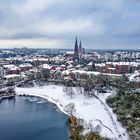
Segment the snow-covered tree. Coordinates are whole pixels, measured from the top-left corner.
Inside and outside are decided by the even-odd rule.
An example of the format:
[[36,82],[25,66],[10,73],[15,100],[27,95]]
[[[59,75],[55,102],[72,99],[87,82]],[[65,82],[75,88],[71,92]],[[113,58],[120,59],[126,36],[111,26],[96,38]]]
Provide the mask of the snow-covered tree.
[[66,94],[72,98],[75,93],[74,92],[73,87],[64,86],[63,89],[63,90]]
[[105,86],[105,79],[103,75],[101,74],[100,74],[96,76],[95,79],[95,86],[98,94],[100,91],[101,91],[103,86]]
[[10,87],[6,90],[10,93],[15,93],[15,88],[14,87]]
[[69,103],[67,106],[66,104],[65,111],[71,115],[74,115],[72,114],[76,111],[75,107],[75,104],[73,103]]
[[85,95],[90,97],[94,94],[93,90],[95,87],[95,80],[94,79],[96,78],[92,77],[88,77],[88,78],[82,81],[82,85],[84,89],[85,93]]
[[86,124],[87,128],[91,131],[93,131],[93,128],[92,121],[88,121],[90,122]]
[[83,94],[83,87],[79,86],[77,87],[76,88],[76,92],[79,94]]
[[100,126],[99,124],[94,127],[94,132],[96,132],[100,134],[102,130],[101,124]]
[[63,92],[67,93],[68,91],[68,86],[63,86]]

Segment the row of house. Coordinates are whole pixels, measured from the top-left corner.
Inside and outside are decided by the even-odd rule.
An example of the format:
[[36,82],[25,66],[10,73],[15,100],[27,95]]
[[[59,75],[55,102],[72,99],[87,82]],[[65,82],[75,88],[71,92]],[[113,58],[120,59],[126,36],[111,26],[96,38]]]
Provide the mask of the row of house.
[[67,62],[61,65],[56,65],[45,63],[44,65],[43,63],[41,64],[37,67],[33,65],[30,63],[23,63],[19,65],[18,66],[13,64],[14,63],[10,64],[2,65],[0,67],[0,77],[4,77],[4,75],[18,75],[22,73],[23,72],[29,71],[30,70],[34,68],[37,68],[39,70],[40,68],[41,72],[43,69],[43,72],[47,73],[48,71],[48,74],[51,70],[51,74],[52,73],[56,71],[58,72],[63,71],[67,69],[73,68],[74,66],[74,62],[72,61],[67,61]]
[[111,74],[98,72],[88,71],[74,70],[70,72],[69,75],[71,79],[76,80],[82,80],[92,77],[93,78],[95,76],[99,76],[100,75],[104,77],[104,78],[113,79],[121,79],[122,77],[122,75],[120,74]]
[[120,74],[111,74],[99,72],[91,71],[87,71],[79,69],[76,69],[75,67],[68,69],[63,70],[63,71],[58,69],[58,68],[51,66],[47,64],[43,64],[45,65],[41,65],[40,68],[42,69],[45,74],[46,75],[50,77],[52,79],[60,80],[67,79],[79,80],[83,79],[87,79],[89,77],[100,75],[102,75],[106,77],[113,78],[120,78],[123,76]]
[[19,73],[27,71],[33,68],[33,66],[32,65],[28,63],[23,63],[25,64],[22,64],[18,66],[17,66],[13,64],[8,65],[4,65],[0,67],[0,77],[3,77],[6,73],[7,75],[16,74],[21,74]]
[[88,65],[88,69],[95,71],[106,73],[115,74],[122,74],[131,73],[135,73],[133,72],[140,69],[140,63],[132,62],[110,62],[97,64],[93,64],[91,61]]

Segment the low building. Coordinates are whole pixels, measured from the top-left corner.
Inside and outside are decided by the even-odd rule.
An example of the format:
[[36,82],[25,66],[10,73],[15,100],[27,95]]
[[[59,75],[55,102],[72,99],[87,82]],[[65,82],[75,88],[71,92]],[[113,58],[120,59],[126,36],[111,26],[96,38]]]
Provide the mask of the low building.
[[102,75],[107,78],[112,79],[116,78],[120,78],[123,76],[119,74],[111,74],[98,72],[88,71],[76,70],[74,70],[70,72],[69,75],[71,78],[72,79],[76,80],[87,79],[88,77],[99,76],[97,75]]
[[50,76],[52,79],[58,80],[62,80],[63,76],[62,77],[62,72],[60,71],[51,71]]
[[66,70],[66,64],[65,66],[64,64],[60,66],[60,70],[62,71]]
[[88,63],[87,67],[89,71],[95,71],[96,70],[95,63],[93,62],[89,62],[91,63]]
[[104,72],[105,63],[98,63],[100,64],[95,64],[95,70],[99,72]]
[[47,69],[51,71],[52,70],[56,70],[56,66],[53,65],[51,66],[47,64],[42,64],[44,65],[40,65],[40,68],[45,69]]
[[34,67],[29,63],[22,63],[24,64],[19,65],[19,67],[22,73],[23,72],[28,71]]
[[15,74],[11,74],[9,75],[5,75],[4,78],[6,81],[7,79],[9,83],[14,83],[20,81],[22,77],[19,75]]
[[108,69],[113,67],[113,64],[105,64],[104,69],[105,74],[106,73],[110,73],[110,69]]
[[109,67],[107,71],[109,74],[115,74],[116,72],[116,68],[112,67]]
[[10,65],[4,65],[3,67],[6,72],[6,74],[20,74],[21,71],[20,68],[12,64]]
[[44,65],[40,65],[41,75],[44,76],[42,77],[46,79],[50,77],[51,71],[53,71],[57,68],[55,66],[51,66],[47,64],[42,64]]
[[73,60],[74,56],[74,51],[67,51],[66,53],[65,51],[64,57],[69,60]]
[[115,68],[115,73],[118,74],[124,74],[128,73],[129,69],[129,66],[127,65],[116,65]]

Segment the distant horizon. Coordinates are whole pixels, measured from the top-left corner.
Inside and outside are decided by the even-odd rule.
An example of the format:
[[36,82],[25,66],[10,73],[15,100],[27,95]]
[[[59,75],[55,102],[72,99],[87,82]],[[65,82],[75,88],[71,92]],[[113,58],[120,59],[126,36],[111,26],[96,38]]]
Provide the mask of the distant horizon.
[[[14,47],[13,48],[9,47],[11,48],[0,48],[0,50],[8,50],[21,49],[31,49],[42,50],[46,50],[44,49],[48,50],[46,49],[59,50],[70,50],[71,51],[75,49],[73,48],[74,49],[70,48],[40,48],[42,47],[39,48],[35,47],[37,48],[29,47],[22,47],[18,48]],[[95,49],[85,48],[85,50],[90,51],[88,50],[97,51],[140,51],[140,49],[110,49],[112,48],[108,49]]]

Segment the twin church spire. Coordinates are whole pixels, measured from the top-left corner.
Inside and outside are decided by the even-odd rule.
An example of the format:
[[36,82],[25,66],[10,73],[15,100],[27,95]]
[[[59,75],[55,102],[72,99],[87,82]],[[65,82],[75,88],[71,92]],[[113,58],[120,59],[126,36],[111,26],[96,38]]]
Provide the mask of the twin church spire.
[[78,45],[77,36],[75,40],[74,54],[74,59],[77,59],[78,60],[80,56],[83,52],[81,40],[78,47]]

